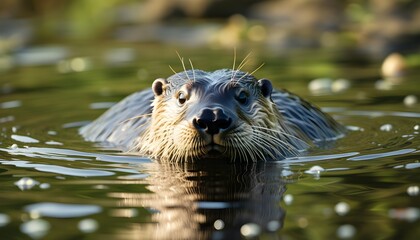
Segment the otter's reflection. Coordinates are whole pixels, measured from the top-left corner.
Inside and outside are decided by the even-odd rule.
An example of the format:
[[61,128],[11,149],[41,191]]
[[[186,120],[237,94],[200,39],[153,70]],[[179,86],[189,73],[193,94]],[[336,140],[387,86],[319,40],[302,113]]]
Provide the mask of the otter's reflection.
[[[204,163],[192,164],[173,164],[151,163],[145,165],[144,173],[151,174],[147,179],[148,189],[153,193],[133,196],[135,199],[125,199],[129,205],[143,206],[153,212],[152,217],[154,224],[142,229],[142,235],[160,239],[235,239],[241,237],[240,228],[246,223],[257,223],[264,232],[271,223],[283,224],[284,212],[280,205],[281,198],[286,189],[281,174],[281,165],[270,163],[236,164],[219,163],[213,164]],[[218,226],[213,225],[217,220]]]

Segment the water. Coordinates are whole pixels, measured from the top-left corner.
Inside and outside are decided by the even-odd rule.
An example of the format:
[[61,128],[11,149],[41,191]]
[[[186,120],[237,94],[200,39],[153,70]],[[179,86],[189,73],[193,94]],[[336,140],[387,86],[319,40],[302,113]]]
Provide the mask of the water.
[[[404,98],[409,95],[418,95],[420,72],[414,69],[397,85],[386,91],[374,88],[379,77],[379,64],[362,66],[333,61],[338,53],[330,54],[297,53],[291,56],[282,56],[262,50],[255,51],[246,70],[253,71],[262,61],[267,64],[255,75],[271,79],[276,87],[286,88],[321,106],[350,129],[347,136],[324,148],[312,150],[302,157],[278,162],[251,164],[159,164],[147,158],[122,154],[115,149],[83,141],[77,133],[78,127],[93,119],[114,103],[135,90],[150,86],[153,78],[172,75],[169,65],[180,71],[181,66],[173,49],[163,46],[111,46],[103,45],[94,50],[82,46],[62,48],[58,46],[44,47],[41,52],[53,51],[51,56],[19,54],[20,65],[1,74],[0,129],[0,235],[2,239],[128,239],[178,238],[195,239],[201,238],[224,239],[240,238],[291,239],[416,239],[420,233],[420,161],[420,104],[404,105]],[[232,66],[232,54],[222,50],[185,49],[180,54],[192,59],[195,67],[209,70]],[[309,80],[316,77],[346,78],[351,84],[349,89],[335,93],[311,95],[307,88]],[[246,55],[246,51],[239,51],[238,57]]]

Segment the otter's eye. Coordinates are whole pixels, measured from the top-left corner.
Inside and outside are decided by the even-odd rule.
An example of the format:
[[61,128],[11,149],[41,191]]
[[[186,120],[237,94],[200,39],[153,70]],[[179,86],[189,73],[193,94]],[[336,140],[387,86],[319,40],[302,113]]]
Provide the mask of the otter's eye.
[[245,91],[241,91],[236,97],[236,99],[239,103],[244,104],[246,104],[248,101],[248,95]]
[[179,105],[183,105],[186,101],[187,99],[185,93],[181,92],[178,94],[178,103]]

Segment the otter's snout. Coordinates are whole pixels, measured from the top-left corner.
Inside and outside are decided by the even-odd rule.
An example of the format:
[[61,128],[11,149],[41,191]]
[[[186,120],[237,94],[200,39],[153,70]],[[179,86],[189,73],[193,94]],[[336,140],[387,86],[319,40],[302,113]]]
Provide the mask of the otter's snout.
[[232,122],[232,118],[226,115],[222,108],[204,108],[193,120],[193,124],[196,129],[200,131],[205,132],[212,135],[217,134],[221,131],[228,129],[231,126]]

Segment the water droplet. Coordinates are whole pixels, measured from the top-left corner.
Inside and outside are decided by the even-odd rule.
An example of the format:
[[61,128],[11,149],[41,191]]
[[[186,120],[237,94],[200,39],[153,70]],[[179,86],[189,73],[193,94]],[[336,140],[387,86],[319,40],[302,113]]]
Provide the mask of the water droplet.
[[24,177],[14,183],[19,189],[24,190],[28,190],[35,186],[39,184],[39,182],[29,177]]
[[10,222],[10,217],[8,215],[0,213],[0,227],[2,227],[6,225]]
[[79,57],[71,60],[70,61],[69,65],[71,70],[73,70],[75,72],[81,72],[87,70],[90,66],[90,62],[87,58],[83,58]]
[[356,231],[356,228],[353,226],[349,224],[344,224],[346,225],[342,225],[337,229],[337,233],[336,233],[338,238],[345,239],[351,238],[355,235]]
[[417,104],[418,100],[416,96],[414,95],[409,95],[405,97],[403,101],[405,106],[415,106],[413,105]]
[[348,203],[344,202],[340,202],[336,204],[334,209],[337,214],[341,216],[343,216],[347,214],[350,210],[350,205]]
[[55,131],[48,131],[47,134],[50,135],[57,135],[57,132]]
[[246,223],[248,224],[244,224],[240,229],[241,234],[246,238],[254,238],[258,237],[261,233],[261,228],[258,224],[252,223]]
[[213,225],[216,230],[222,230],[225,226],[225,224],[223,220],[219,219],[215,221]]
[[333,92],[335,92],[336,93],[345,91],[349,89],[351,85],[350,81],[346,79],[338,79],[333,82],[331,87]]
[[293,195],[289,194],[285,194],[287,195],[284,195],[283,199],[286,205],[291,205],[293,201]]
[[308,88],[311,93],[317,95],[319,95],[331,93],[332,83],[333,83],[332,79],[326,78],[318,78],[320,79],[315,79],[311,81],[308,85]]
[[41,189],[46,189],[50,188],[50,184],[48,183],[44,183],[40,184],[40,186]]
[[94,232],[98,229],[98,225],[99,225],[97,221],[93,219],[82,219],[78,224],[78,228],[81,232],[86,233],[90,233]]
[[44,237],[48,232],[50,228],[50,225],[48,221],[41,219],[34,219],[36,220],[31,220],[22,224],[21,223],[20,230],[21,232],[26,234],[32,238],[34,239],[38,239]]
[[407,194],[410,196],[418,196],[419,194],[420,189],[419,188],[418,186],[409,186],[407,189]]
[[319,179],[321,172],[325,171],[325,169],[320,166],[315,165],[317,166],[312,166],[310,169],[305,171],[305,173],[313,175],[316,179]]
[[414,130],[418,131],[419,129],[420,131],[420,125],[415,125],[414,128]]
[[268,222],[267,226],[267,230],[271,232],[274,232],[280,229],[281,225],[281,223],[280,222],[276,220],[271,220],[273,221]]
[[18,145],[16,144],[12,144],[10,147],[11,151],[12,150],[18,149]]
[[381,126],[380,129],[382,131],[390,132],[393,128],[394,127],[390,124],[385,124]]

